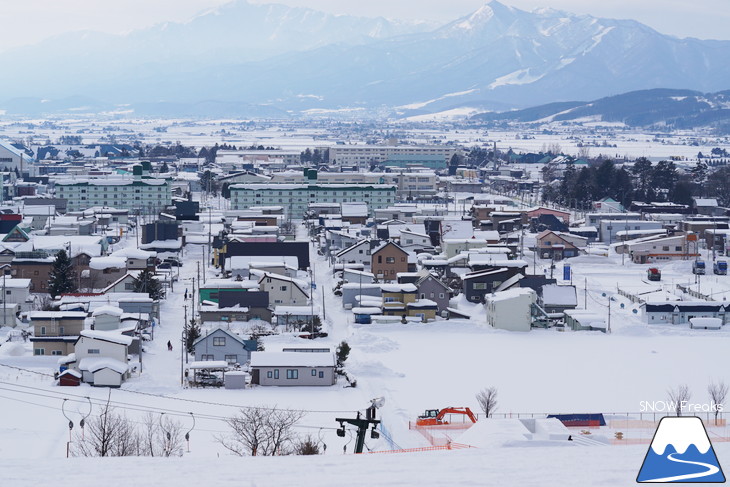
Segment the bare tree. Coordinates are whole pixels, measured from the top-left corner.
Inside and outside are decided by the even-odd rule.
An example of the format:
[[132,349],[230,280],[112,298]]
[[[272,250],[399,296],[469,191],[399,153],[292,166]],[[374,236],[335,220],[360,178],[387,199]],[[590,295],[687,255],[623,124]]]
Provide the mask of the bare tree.
[[296,438],[293,427],[304,415],[303,411],[262,407],[253,407],[245,409],[241,409],[237,415],[226,420],[232,431],[230,435],[216,437],[217,441],[234,454],[241,456],[269,456],[291,454],[293,443]]
[[682,415],[683,406],[690,400],[691,396],[691,392],[687,384],[683,384],[674,389],[669,389],[667,393],[669,397],[669,400],[674,406],[677,417]]
[[728,385],[722,380],[717,383],[710,383],[708,386],[708,392],[711,398],[713,404],[715,419],[715,424],[717,424],[719,414],[723,408],[728,392]]
[[320,450],[318,442],[310,435],[306,435],[295,443],[293,453],[296,455],[320,455]]
[[140,436],[143,440],[142,455],[166,457],[175,456],[182,456],[183,452],[183,437],[181,423],[163,415],[158,418],[150,412],[145,417],[143,424],[143,431]]
[[489,418],[497,408],[497,388],[493,386],[491,387],[485,388],[476,394],[476,399],[484,413],[485,417]]
[[115,412],[110,406],[110,401],[108,400],[99,416],[95,416],[88,422],[82,439],[77,435],[74,444],[73,452],[75,456],[97,456],[101,457],[116,456],[131,456],[140,454],[141,439],[132,423],[123,416]]

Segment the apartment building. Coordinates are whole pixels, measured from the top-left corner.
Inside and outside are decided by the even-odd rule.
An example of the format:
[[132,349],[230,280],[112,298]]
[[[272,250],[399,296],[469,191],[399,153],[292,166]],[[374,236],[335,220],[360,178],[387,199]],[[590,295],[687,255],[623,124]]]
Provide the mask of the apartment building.
[[231,198],[231,209],[238,210],[247,209],[254,206],[282,206],[287,214],[292,218],[302,218],[310,203],[329,203],[362,202],[367,203],[370,214],[376,209],[391,206],[395,201],[397,187],[393,185],[373,184],[368,185],[348,184],[329,184],[325,185],[311,184],[243,184],[230,186]]
[[76,211],[99,206],[106,206],[123,209],[136,210],[143,214],[155,214],[172,203],[171,187],[169,181],[161,179],[124,178],[123,177],[103,179],[67,179],[55,181],[56,195],[68,201],[67,211]]

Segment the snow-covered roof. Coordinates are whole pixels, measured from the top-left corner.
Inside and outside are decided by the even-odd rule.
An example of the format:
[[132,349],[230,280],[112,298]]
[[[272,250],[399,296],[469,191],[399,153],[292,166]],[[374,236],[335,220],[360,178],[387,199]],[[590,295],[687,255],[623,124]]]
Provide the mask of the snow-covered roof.
[[335,358],[333,353],[305,353],[283,352],[251,352],[251,367],[284,367],[288,366],[295,367],[335,367]]
[[532,289],[528,288],[515,288],[491,294],[487,294],[485,297],[488,302],[497,302],[516,298],[526,296],[532,296],[536,293]]
[[60,319],[64,318],[69,319],[84,319],[87,317],[87,313],[83,312],[69,311],[32,311],[28,314],[31,320],[36,319]]
[[274,311],[274,315],[298,315],[315,316],[319,314],[319,308],[317,307],[312,308],[311,306],[286,306],[276,305]]
[[25,288],[29,288],[31,283],[31,279],[27,279],[13,278],[6,277],[4,280],[0,281],[1,285],[7,288],[21,289]]
[[390,293],[401,293],[399,292],[413,293],[417,292],[417,287],[411,283],[405,284],[381,284],[380,286],[383,292]]
[[82,330],[79,336],[88,338],[101,340],[113,343],[129,346],[133,341],[133,337],[122,335],[117,331]]
[[381,308],[377,307],[355,307],[351,309],[354,314],[366,314],[368,315],[381,314],[382,312]]
[[69,368],[60,373],[59,376],[70,375],[79,379],[83,376],[81,373],[73,369]]
[[542,287],[542,300],[545,305],[570,306],[577,306],[577,300],[576,289],[574,286],[570,286],[553,284],[549,284]]
[[126,373],[128,369],[128,365],[118,360],[107,357],[86,357],[79,362],[78,366],[81,371],[85,370],[93,373],[105,368],[110,369],[120,374]]
[[112,257],[116,257],[138,259],[146,259],[152,257],[156,257],[157,253],[153,251],[147,251],[140,249],[132,247],[127,247],[113,252],[111,255]]
[[228,362],[224,361],[193,361],[188,364],[188,368],[193,369],[227,369],[229,366]]
[[92,257],[89,262],[89,267],[96,270],[102,270],[112,268],[122,269],[126,268],[126,259],[121,257],[113,257],[110,256],[106,257]]
[[112,315],[121,317],[123,313],[122,309],[118,307],[109,305],[105,305],[97,308],[92,312],[92,316],[96,316],[104,314]]

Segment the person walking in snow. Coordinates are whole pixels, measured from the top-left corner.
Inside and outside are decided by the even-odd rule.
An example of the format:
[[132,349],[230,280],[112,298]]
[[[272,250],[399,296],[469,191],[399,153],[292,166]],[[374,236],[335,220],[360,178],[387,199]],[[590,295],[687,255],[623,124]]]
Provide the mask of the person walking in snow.
[[167,347],[168,345],[168,350],[171,351],[172,351],[173,348],[172,345],[171,341],[168,340]]

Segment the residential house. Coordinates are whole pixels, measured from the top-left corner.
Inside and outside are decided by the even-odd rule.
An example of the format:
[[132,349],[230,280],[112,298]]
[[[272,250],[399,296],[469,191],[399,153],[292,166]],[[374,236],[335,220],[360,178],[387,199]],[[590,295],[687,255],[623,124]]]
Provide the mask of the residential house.
[[517,274],[519,273],[517,268],[508,268],[502,267],[469,273],[462,276],[462,289],[467,299],[471,302],[483,302],[486,295],[501,290],[500,287],[503,283],[507,282]]
[[97,308],[92,312],[93,322],[92,329],[99,331],[109,331],[118,330],[121,326],[121,318],[124,310],[116,306],[106,305]]
[[378,247],[372,250],[371,271],[377,278],[386,281],[395,281],[397,273],[402,272],[408,272],[409,268],[409,253],[392,241],[387,241]]
[[268,292],[255,291],[240,291],[237,293],[228,293],[222,294],[217,306],[214,304],[202,304],[199,309],[200,318],[202,323],[217,322],[235,322],[233,321],[245,322],[255,320],[260,320],[270,323],[272,318],[272,313],[269,307],[269,296]]
[[648,324],[687,324],[691,318],[718,318],[722,319],[723,325],[727,322],[726,317],[726,303],[714,301],[666,301],[662,302],[647,302],[642,305],[644,312],[644,318]]
[[420,252],[428,250],[433,250],[432,243],[428,234],[416,232],[406,228],[400,231],[400,235],[399,244],[402,248],[417,252]]
[[617,253],[622,254],[628,254],[633,262],[638,263],[648,263],[669,260],[688,259],[692,259],[699,256],[698,240],[697,235],[693,234],[681,234],[670,236],[659,236],[647,237],[625,242],[615,247]]
[[441,281],[438,277],[427,271],[420,271],[420,277],[414,283],[417,289],[417,293],[418,299],[423,300],[427,299],[436,303],[437,311],[440,313],[446,309],[449,305],[449,301],[451,297],[451,291],[449,287]]
[[33,311],[28,314],[35,334],[30,339],[33,344],[34,355],[38,356],[49,355],[67,355],[73,351],[73,345],[85,326],[86,313],[75,311]]
[[383,314],[387,316],[403,316],[408,314],[407,309],[407,304],[417,301],[417,287],[413,284],[381,284],[383,307]]
[[11,263],[11,274],[13,278],[24,279],[29,279],[31,283],[29,288],[32,293],[48,293],[48,282],[53,263],[55,259],[52,255],[43,250],[34,251],[16,252]]
[[217,327],[209,331],[204,335],[200,337],[193,343],[194,355],[196,361],[224,361],[230,364],[246,364],[251,359],[251,353],[256,351],[257,347],[257,340],[246,340],[234,333],[221,327]]
[[1,303],[12,304],[19,304],[19,311],[28,311],[32,308],[33,301],[30,290],[31,284],[31,279],[20,279],[7,276],[0,280],[0,288],[2,288],[2,296]]
[[636,220],[631,220],[627,218],[622,220],[617,219],[611,220],[602,220],[599,227],[599,234],[603,242],[610,244],[622,240],[618,233],[622,231],[624,236],[631,235],[626,232],[638,231],[657,230],[663,229],[664,225],[662,221]]
[[89,330],[82,330],[74,345],[74,356],[75,362],[70,363],[71,367],[82,374],[83,381],[98,387],[120,387],[124,380],[129,378],[128,353],[128,348],[132,343],[134,339],[116,332]]
[[335,258],[337,263],[346,264],[361,264],[367,269],[371,268],[372,259],[371,254],[371,249],[374,243],[369,239],[363,239],[336,253]]
[[342,297],[343,307],[371,306],[372,305],[380,307],[382,303],[382,290],[380,284],[354,283],[347,283],[342,286]]
[[117,257],[108,256],[104,257],[91,257],[88,265],[89,269],[81,272],[81,287],[92,289],[99,289],[107,287],[114,283],[127,274],[126,259],[122,257]]
[[[576,239],[581,238],[577,236],[545,230],[537,235],[536,240],[536,244],[538,255],[543,259],[561,260],[565,258],[575,257],[579,255],[580,249],[576,243]],[[583,240],[587,243],[587,238]]]
[[308,289],[308,284],[302,281],[277,274],[264,273],[264,275],[259,279],[258,283],[260,290],[269,293],[269,306],[282,305],[303,305],[308,303],[309,295],[305,289]]
[[512,331],[530,331],[532,323],[532,306],[536,300],[536,294],[532,289],[526,288],[517,288],[485,295],[486,302],[485,305],[487,316],[487,323],[494,328]]
[[252,352],[251,357],[252,384],[257,384],[263,386],[330,386],[336,383],[335,367],[336,363],[334,354],[330,352],[301,353],[293,352]]
[[564,313],[566,310],[575,309],[578,305],[576,289],[574,285],[567,285],[547,284],[542,287],[539,293],[537,302],[546,313]]

